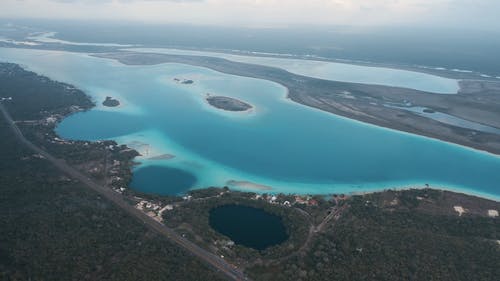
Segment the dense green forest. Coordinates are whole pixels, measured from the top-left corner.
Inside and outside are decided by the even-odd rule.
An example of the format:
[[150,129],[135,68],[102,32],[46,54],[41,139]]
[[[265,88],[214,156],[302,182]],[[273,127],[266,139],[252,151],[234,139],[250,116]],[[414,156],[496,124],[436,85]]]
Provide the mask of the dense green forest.
[[[141,223],[130,217],[105,200],[59,172],[46,161],[38,157],[19,143],[2,117],[0,123],[0,280],[222,280],[219,275],[183,250],[172,244],[164,238],[146,229]],[[0,97],[12,97],[12,101],[3,102],[16,120],[30,120],[43,118],[50,114],[65,114],[73,104],[86,109],[93,104],[84,94],[67,85],[54,82],[11,64],[0,64]],[[78,147],[82,156],[92,151],[81,151],[84,147]],[[87,150],[94,149],[88,145]]]
[[459,217],[456,213],[449,213],[442,207],[462,200],[471,205],[471,211],[486,210],[489,206],[500,207],[497,202],[446,192],[430,190],[410,190],[397,192],[390,191],[353,197],[348,200],[349,208],[335,224],[331,224],[313,240],[310,250],[304,255],[295,257],[269,267],[257,266],[249,270],[256,279],[263,280],[451,280],[498,280],[500,272],[500,225],[498,218],[490,218],[484,215],[470,214]]

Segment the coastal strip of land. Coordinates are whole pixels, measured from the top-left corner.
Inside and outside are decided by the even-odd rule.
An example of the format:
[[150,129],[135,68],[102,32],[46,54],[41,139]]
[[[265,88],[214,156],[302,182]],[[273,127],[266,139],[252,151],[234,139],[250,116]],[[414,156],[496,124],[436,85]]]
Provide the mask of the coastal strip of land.
[[94,54],[94,56],[118,60],[122,63],[130,65],[152,65],[164,63],[180,63],[208,68],[228,74],[268,80],[281,84],[288,89],[288,98],[292,101],[324,111],[360,121],[384,127],[425,136],[462,145],[500,155],[500,135],[446,124],[397,107],[418,106],[495,128],[500,128],[500,82],[485,80],[461,80],[458,94],[444,95],[404,88],[341,82],[313,78],[293,74],[281,69],[259,65],[240,63],[218,58],[210,57],[127,52],[121,52]]

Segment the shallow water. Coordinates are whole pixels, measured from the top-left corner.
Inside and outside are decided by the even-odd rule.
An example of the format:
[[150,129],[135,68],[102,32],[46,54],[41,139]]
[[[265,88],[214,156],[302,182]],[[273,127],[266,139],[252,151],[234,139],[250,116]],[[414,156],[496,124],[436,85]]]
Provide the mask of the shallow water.
[[470,121],[460,118],[444,113],[435,111],[436,112],[424,112],[428,108],[415,106],[413,107],[407,107],[389,106],[396,108],[413,112],[425,117],[450,125],[474,130],[489,133],[496,134],[500,134],[500,129],[493,127],[474,122]]
[[328,80],[356,83],[382,85],[408,88],[440,94],[456,94],[459,88],[457,80],[445,78],[423,73],[398,69],[366,66],[342,63],[298,59],[267,57],[235,55],[224,53],[170,49],[156,48],[131,48],[132,51],[150,53],[163,53],[167,54],[207,56],[222,58],[237,62],[248,63],[280,68],[295,74]]
[[[270,186],[274,189],[266,192],[334,193],[377,190],[389,187],[422,186],[427,183],[435,187],[445,187],[496,198],[500,197],[500,157],[440,141],[377,127],[315,110],[287,100],[285,88],[272,82],[223,74],[204,68],[175,64],[167,64],[152,66],[126,66],[113,61],[74,53],[9,49],[0,49],[0,60],[16,62],[53,79],[73,84],[93,97],[98,105],[94,110],[69,116],[58,126],[57,131],[63,138],[88,140],[113,139],[122,144],[137,144],[143,156],[136,159],[143,164],[135,168],[134,188],[144,191],[165,194],[176,194],[191,188],[226,185],[229,180],[247,181]],[[192,185],[179,187],[174,176],[169,184],[148,184],[152,176],[141,181],[140,171],[150,166],[181,170],[197,179]],[[251,113],[230,113],[210,107],[205,101],[206,92],[245,100],[256,107]],[[100,104],[108,94],[123,102],[121,107],[107,108]],[[147,159],[162,154],[173,154],[176,158],[161,160]],[[192,79],[196,82],[192,85],[175,83],[174,78]],[[169,178],[158,177],[158,181],[169,183]]]

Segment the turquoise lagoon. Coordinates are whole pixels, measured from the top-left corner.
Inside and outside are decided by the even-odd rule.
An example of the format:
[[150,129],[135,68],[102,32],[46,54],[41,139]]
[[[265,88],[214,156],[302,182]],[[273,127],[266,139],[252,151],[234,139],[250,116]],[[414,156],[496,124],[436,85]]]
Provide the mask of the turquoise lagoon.
[[[11,49],[0,49],[0,60],[18,63],[31,70],[57,80],[72,84],[83,90],[95,99],[97,106],[91,111],[75,114],[67,118],[58,126],[57,131],[63,138],[85,140],[112,139],[135,148],[144,154],[136,159],[142,163],[135,167],[132,187],[139,190],[162,194],[178,194],[192,188],[228,185],[242,189],[255,187],[247,182],[263,185],[266,192],[322,193],[361,192],[399,187],[422,187],[427,183],[434,187],[463,191],[498,199],[500,195],[500,157],[449,143],[369,125],[306,107],[286,99],[286,88],[268,81],[223,74],[204,68],[178,64],[166,64],[151,66],[126,66],[112,60],[91,57],[87,55],[64,52]],[[207,93],[229,96],[247,101],[255,106],[252,112],[234,113],[218,110],[209,106],[204,99]],[[108,94],[122,101],[122,107],[106,108],[99,104]],[[172,81],[175,77],[195,80],[194,85],[184,85]],[[176,155],[170,159],[150,159],[165,154]]]

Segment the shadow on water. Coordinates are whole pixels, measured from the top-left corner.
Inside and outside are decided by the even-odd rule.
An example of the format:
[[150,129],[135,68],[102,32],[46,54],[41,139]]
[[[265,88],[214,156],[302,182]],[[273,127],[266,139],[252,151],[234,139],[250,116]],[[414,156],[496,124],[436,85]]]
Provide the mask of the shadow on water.
[[175,195],[184,194],[196,184],[197,178],[190,173],[179,169],[160,166],[148,166],[134,171],[131,187],[142,192],[164,195]]

